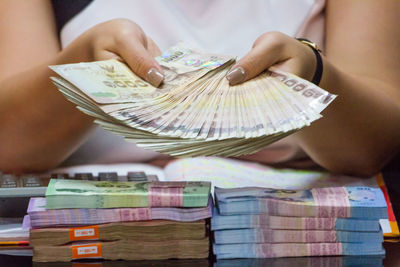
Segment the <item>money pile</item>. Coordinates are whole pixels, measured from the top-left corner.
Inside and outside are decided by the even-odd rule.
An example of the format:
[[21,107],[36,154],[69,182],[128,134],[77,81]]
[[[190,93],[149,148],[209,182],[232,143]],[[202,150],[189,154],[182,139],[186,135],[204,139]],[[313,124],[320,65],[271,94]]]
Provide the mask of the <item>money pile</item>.
[[16,252],[13,254],[18,254],[22,251],[21,255],[25,251],[29,249],[29,229],[23,228],[21,218],[11,218],[1,217],[2,214],[0,210],[0,254],[6,254],[11,251]]
[[210,199],[207,207],[193,208],[182,208],[166,207],[162,208],[158,207],[134,208],[128,208],[88,209],[56,209],[46,210],[46,198],[31,198],[28,207],[28,214],[30,218],[30,223],[33,228],[38,228],[57,227],[71,225],[69,226],[91,225],[118,222],[140,221],[161,220],[167,220],[185,222],[197,221],[211,217],[212,212],[211,209],[212,202]]
[[244,259],[232,259],[218,260],[214,265],[214,267],[236,267],[251,266],[284,267],[354,267],[383,267],[383,256],[328,256],[330,257],[323,256],[318,257],[301,257],[279,258],[266,258]]
[[94,181],[51,179],[46,192],[46,198],[31,198],[28,209],[30,224],[30,243],[33,248],[33,260],[37,262],[48,262],[69,261],[77,259],[91,259],[96,258],[114,260],[156,260],[173,258],[180,259],[201,259],[209,257],[209,244],[208,221],[212,213],[212,201],[210,197],[210,182],[148,182]]
[[46,191],[46,209],[81,208],[97,208],[142,207],[203,207],[207,206],[210,192],[211,182],[147,182],[97,181],[93,181],[62,179],[51,179]]
[[387,205],[382,191],[378,188],[358,186],[360,187],[344,187],[316,188],[309,190],[284,190],[254,187],[227,189],[215,188],[216,208],[213,209],[211,228],[214,232],[214,253],[218,259],[247,258],[269,258],[315,256],[383,256],[385,252],[382,246],[383,235],[379,225],[379,219],[387,218]]
[[240,85],[230,86],[225,76],[235,61],[233,57],[204,53],[180,43],[169,49],[156,59],[164,70],[165,79],[160,88],[155,88],[137,76],[124,64],[115,60],[50,66],[60,77],[51,77],[54,83],[67,99],[75,103],[80,110],[95,118],[95,122],[105,129],[136,143],[140,147],[175,156],[236,156],[253,153],[274,142],[303,128],[321,117],[320,112],[327,107],[336,96],[297,76],[274,69],[264,72],[255,78]]

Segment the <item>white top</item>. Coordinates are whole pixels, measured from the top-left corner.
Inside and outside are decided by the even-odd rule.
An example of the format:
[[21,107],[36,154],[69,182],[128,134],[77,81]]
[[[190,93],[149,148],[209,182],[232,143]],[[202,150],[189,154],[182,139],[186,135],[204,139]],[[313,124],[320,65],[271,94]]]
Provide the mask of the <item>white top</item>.
[[[250,50],[254,41],[262,34],[269,31],[279,31],[291,36],[307,37],[322,46],[324,22],[323,17],[324,0],[203,0],[199,1],[183,0],[95,0],[65,25],[61,32],[61,38],[62,46],[65,47],[81,34],[95,25],[116,18],[125,18],[134,21],[141,26],[145,33],[152,38],[162,51],[182,40],[208,52],[242,57]],[[79,148],[63,165],[98,163],[132,162],[147,161],[158,156],[160,154],[138,148],[134,144],[125,142],[122,138],[98,128],[86,143]],[[298,150],[292,148],[289,152],[287,142],[280,151],[279,146],[286,142],[278,142],[274,147],[274,153],[278,151],[279,159],[270,159],[266,161],[283,161],[294,157]],[[264,154],[262,162],[266,160]]]

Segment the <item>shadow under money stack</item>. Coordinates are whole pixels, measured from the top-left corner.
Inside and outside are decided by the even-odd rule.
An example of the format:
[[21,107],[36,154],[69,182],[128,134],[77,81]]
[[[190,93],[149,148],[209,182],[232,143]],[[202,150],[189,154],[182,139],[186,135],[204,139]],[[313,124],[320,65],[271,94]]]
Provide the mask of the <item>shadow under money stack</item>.
[[77,259],[91,259],[96,258],[112,260],[153,260],[174,258],[179,259],[200,259],[209,257],[209,239],[207,219],[211,217],[212,209],[212,201],[210,201],[210,182],[152,182],[90,181],[51,179],[46,192],[46,198],[31,198],[28,210],[30,225],[30,241],[33,248],[33,261],[42,262],[70,261]]
[[383,235],[378,219],[387,218],[387,207],[383,193],[379,188],[367,187],[344,187],[316,188],[309,190],[283,190],[253,187],[243,188],[227,189],[215,188],[215,194],[216,206],[213,210],[211,226],[214,236],[213,250],[218,260],[241,258],[269,258],[315,256],[369,256],[383,259],[385,252],[382,245]]

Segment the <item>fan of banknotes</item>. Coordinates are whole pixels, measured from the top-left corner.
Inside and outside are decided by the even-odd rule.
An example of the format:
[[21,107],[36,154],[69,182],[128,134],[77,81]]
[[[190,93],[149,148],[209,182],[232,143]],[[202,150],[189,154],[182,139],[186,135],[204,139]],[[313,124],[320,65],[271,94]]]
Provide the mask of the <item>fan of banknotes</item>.
[[122,136],[141,147],[173,156],[236,156],[253,153],[272,143],[301,129],[321,117],[320,112],[329,105],[336,96],[297,76],[274,69],[268,70],[251,80],[236,86],[230,86],[225,76],[236,59],[232,57],[205,53],[179,42],[156,59],[163,68],[166,77],[160,88],[154,87],[136,75],[123,63],[113,60],[50,66],[60,77],[52,77],[53,81],[66,98],[76,104],[80,110],[96,119],[95,121],[105,129]]

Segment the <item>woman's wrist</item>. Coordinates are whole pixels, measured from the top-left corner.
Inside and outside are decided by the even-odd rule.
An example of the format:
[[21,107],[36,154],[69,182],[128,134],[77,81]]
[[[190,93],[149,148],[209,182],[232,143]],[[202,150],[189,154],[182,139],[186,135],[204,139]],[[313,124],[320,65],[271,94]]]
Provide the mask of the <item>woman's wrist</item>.
[[297,40],[311,48],[315,55],[316,63],[316,68],[312,79],[310,81],[318,86],[320,84],[323,72],[323,61],[320,53],[322,52],[315,43],[314,43],[307,39],[303,38],[296,38]]

